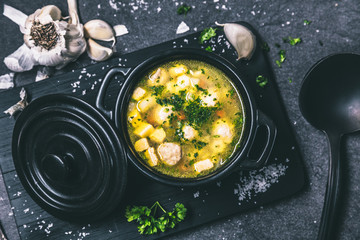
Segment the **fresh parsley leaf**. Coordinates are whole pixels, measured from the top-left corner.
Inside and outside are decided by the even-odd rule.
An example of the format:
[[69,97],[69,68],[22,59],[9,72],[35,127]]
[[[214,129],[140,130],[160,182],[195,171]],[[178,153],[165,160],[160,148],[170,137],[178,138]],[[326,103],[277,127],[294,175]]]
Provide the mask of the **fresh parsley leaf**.
[[270,48],[267,42],[263,42],[261,47],[265,52],[269,52],[270,50]]
[[151,86],[150,89],[152,89],[154,92],[150,95],[153,96],[157,96],[161,95],[165,87],[166,86],[161,85],[159,86]]
[[282,63],[285,61],[286,57],[286,51],[284,50],[280,50],[278,53],[278,54],[280,58],[280,60],[277,60],[275,61],[278,66],[279,67],[281,68],[282,67]]
[[[165,211],[158,201],[153,204],[153,205],[150,209],[146,206],[131,206],[133,207],[128,206],[126,207],[125,216],[128,222],[136,221],[138,224],[138,230],[140,234],[148,235],[158,233],[159,231],[163,232],[170,228],[175,228],[176,224],[184,220],[186,216],[187,210],[183,204],[177,203],[175,204],[175,208],[171,211]],[[156,215],[158,207],[162,210],[163,214],[157,218]]]
[[291,82],[292,84],[292,78],[288,78],[290,84]]
[[265,77],[261,75],[259,75],[256,77],[256,81],[260,87],[265,87],[263,86],[267,85],[268,81],[269,80]]
[[210,46],[208,46],[204,49],[209,52],[213,52],[212,47]]
[[189,104],[185,106],[184,111],[187,121],[188,119],[189,124],[196,128],[200,127],[207,122],[212,117],[214,113],[217,108],[215,107],[210,107],[202,106],[200,98],[198,98],[194,100],[187,103]]
[[206,142],[198,141],[194,139],[195,140],[190,141],[194,144],[195,149],[201,150],[201,149],[207,145],[207,144]]
[[288,43],[293,46],[295,46],[297,44],[302,42],[301,38],[294,38],[290,36],[287,38],[285,38],[283,39],[284,43]]
[[185,4],[184,4],[180,6],[179,6],[177,10],[177,14],[182,15],[182,14],[186,15],[192,8],[192,7]]
[[304,25],[309,25],[313,22],[305,19],[304,21]]
[[200,43],[203,44],[205,40],[206,41],[211,39],[211,38],[216,36],[216,28],[214,28],[210,27],[205,29],[201,32],[200,37]]

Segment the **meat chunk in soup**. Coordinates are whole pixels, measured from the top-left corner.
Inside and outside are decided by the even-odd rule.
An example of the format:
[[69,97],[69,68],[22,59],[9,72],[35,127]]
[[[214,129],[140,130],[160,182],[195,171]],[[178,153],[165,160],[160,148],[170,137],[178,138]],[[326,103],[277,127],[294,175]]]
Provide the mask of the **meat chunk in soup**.
[[161,159],[165,164],[172,166],[178,163],[181,159],[181,148],[179,144],[173,143],[162,143],[158,148],[158,152]]

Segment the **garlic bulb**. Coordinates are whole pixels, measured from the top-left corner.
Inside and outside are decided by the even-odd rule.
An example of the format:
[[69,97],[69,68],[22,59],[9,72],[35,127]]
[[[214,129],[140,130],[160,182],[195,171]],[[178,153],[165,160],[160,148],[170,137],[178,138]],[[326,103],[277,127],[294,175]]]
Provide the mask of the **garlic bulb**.
[[29,70],[36,65],[55,66],[58,70],[70,62],[75,60],[86,50],[86,42],[84,36],[82,24],[79,21],[76,0],[68,0],[69,16],[68,22],[63,20],[60,9],[53,5],[49,5],[37,10],[23,21],[25,14],[9,6],[5,5],[4,10],[4,15],[8,17],[20,26],[20,30],[24,35],[24,44],[13,53],[4,59],[4,62],[9,69],[16,72],[21,72]]
[[244,58],[249,60],[251,57],[256,47],[256,39],[253,33],[247,28],[242,25],[233,23],[220,24],[216,22],[215,21],[216,25],[224,27],[225,36],[226,36],[229,41],[236,50],[238,55],[238,59],[237,60]]

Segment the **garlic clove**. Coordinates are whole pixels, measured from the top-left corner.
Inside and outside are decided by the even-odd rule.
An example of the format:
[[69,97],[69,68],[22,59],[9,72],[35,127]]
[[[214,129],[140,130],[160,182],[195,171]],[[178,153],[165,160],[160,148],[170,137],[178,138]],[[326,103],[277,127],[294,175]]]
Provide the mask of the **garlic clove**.
[[238,59],[236,60],[243,59],[247,59],[249,60],[252,56],[256,47],[256,39],[254,34],[247,28],[242,25],[233,23],[220,24],[216,22],[215,21],[216,25],[224,27],[224,31],[225,35],[229,41],[236,50],[238,55]]
[[115,41],[114,33],[113,29],[109,24],[102,20],[97,19],[87,22],[84,26],[84,30],[86,39],[87,38],[92,38],[96,40],[107,41]]
[[25,23],[28,16],[22,12],[8,5],[4,4],[3,15],[5,16],[14,22],[18,25],[21,27],[19,28],[23,28],[25,27]]
[[102,61],[106,60],[113,55],[113,50],[109,48],[102,46],[90,38],[87,43],[88,43],[88,45],[87,52],[90,58],[96,61]]
[[57,7],[54,5],[47,5],[42,8],[39,15],[37,17],[40,23],[44,25],[51,22],[52,21],[60,20],[61,18],[61,10]]
[[27,44],[23,44],[22,46],[18,48],[15,52],[4,58],[4,62],[8,69],[9,69],[15,72],[22,72],[27,71],[32,69],[34,65],[38,65],[36,61],[33,57],[32,51],[25,45]]

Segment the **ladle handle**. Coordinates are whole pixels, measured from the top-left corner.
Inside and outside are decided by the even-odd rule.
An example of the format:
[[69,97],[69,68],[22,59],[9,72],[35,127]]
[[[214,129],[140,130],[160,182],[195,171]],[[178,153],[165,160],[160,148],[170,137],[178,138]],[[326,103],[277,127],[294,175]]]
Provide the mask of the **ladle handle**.
[[341,186],[342,172],[341,170],[342,166],[340,158],[340,147],[341,137],[337,135],[328,134],[328,139],[330,147],[330,152],[329,171],[327,184],[326,189],[325,198],[318,235],[318,240],[327,240],[335,238],[334,233],[334,229],[336,226],[336,221],[338,206],[339,199],[341,194]]
[[113,111],[105,109],[104,102],[105,94],[112,78],[115,74],[121,73],[123,76],[127,76],[128,74],[131,70],[131,68],[115,67],[113,68],[111,68],[106,74],[102,82],[102,84],[99,90],[98,94],[96,98],[96,102],[95,104],[97,108],[111,119],[113,118]]

